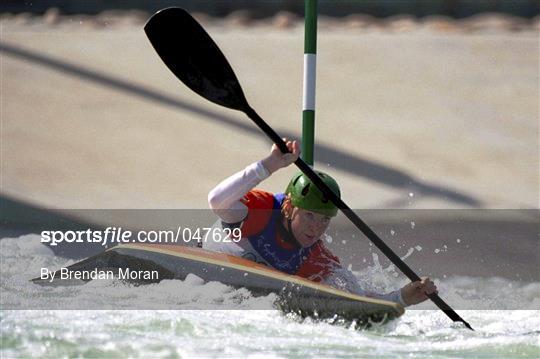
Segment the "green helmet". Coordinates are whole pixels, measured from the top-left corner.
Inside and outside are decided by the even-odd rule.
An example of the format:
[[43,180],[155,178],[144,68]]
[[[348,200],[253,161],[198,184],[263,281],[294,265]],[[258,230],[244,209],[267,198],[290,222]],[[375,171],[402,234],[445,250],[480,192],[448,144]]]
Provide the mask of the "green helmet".
[[[332,217],[337,216],[338,208],[329,200],[323,194],[307,176],[301,172],[300,172],[293,176],[286,189],[286,194],[290,194],[291,198],[291,202],[293,206],[308,210]],[[340,198],[340,189],[337,183],[332,177],[325,173],[320,171],[315,171],[325,184]]]

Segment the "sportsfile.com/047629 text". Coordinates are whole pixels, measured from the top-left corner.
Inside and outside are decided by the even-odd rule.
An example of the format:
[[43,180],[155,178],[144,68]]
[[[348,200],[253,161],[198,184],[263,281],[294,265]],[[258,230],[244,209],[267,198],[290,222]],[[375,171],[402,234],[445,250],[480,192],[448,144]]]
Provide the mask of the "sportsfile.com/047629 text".
[[144,231],[144,230],[133,232],[129,230],[125,230],[120,227],[108,227],[103,230],[75,230],[62,231],[50,230],[41,232],[41,242],[52,246],[56,246],[60,243],[99,243],[103,246],[110,244],[116,243],[120,244],[124,243],[187,243],[194,242],[201,243],[213,241],[214,242],[238,242],[242,237],[242,233],[240,228],[226,228],[212,227],[192,228],[179,226],[175,231],[171,230],[156,230]]

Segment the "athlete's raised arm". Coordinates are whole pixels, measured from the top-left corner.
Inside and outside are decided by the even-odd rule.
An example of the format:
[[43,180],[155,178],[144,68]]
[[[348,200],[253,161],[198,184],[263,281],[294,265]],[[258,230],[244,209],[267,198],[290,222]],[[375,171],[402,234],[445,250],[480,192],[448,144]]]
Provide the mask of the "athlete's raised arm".
[[261,160],[251,164],[242,170],[225,179],[209,192],[208,199],[209,206],[215,214],[227,223],[236,223],[244,220],[247,214],[247,207],[239,200],[262,181],[279,169],[287,166],[296,161],[300,153],[300,147],[298,141],[291,141],[284,139],[288,148],[292,153],[283,154],[274,143],[269,155]]

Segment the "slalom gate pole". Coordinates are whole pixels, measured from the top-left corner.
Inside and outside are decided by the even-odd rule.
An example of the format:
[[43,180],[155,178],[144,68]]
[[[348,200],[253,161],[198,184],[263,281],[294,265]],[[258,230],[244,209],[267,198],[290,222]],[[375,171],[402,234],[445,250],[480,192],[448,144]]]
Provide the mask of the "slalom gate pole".
[[308,165],[313,166],[314,162],[314,140],[315,118],[315,101],[316,79],[316,54],[317,32],[317,0],[305,0],[305,23],[304,46],[304,65],[303,88],[303,101],[302,128],[301,155],[303,159]]

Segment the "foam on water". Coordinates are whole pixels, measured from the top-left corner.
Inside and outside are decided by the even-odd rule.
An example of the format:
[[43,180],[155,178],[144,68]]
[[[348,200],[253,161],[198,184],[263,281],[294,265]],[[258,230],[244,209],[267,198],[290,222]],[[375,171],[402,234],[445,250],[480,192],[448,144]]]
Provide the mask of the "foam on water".
[[108,309],[131,309],[135,308],[170,309],[220,309],[233,307],[237,309],[272,309],[276,296],[253,297],[247,289],[235,289],[218,282],[203,283],[203,280],[191,274],[184,281],[174,280],[164,280],[159,283],[140,286],[132,285],[113,279],[103,279],[91,281],[83,285],[49,287],[34,284],[28,280],[39,276],[40,268],[46,267],[52,270],[73,264],[74,261],[56,257],[52,251],[40,243],[38,235],[28,235],[17,238],[5,238],[0,241],[2,260],[0,266],[2,274],[1,287],[3,291],[2,304],[4,308],[17,309],[28,309],[39,308],[62,309],[72,306],[73,301],[77,300],[77,308]]
[[[1,310],[0,326],[2,334],[1,357],[170,357],[348,357],[371,356],[392,358],[399,357],[537,357],[540,349],[539,283],[522,283],[500,278],[479,279],[470,277],[453,277],[437,281],[444,298],[456,308],[466,308],[472,304],[493,310],[457,310],[477,330],[472,333],[459,324],[451,323],[447,317],[427,302],[419,306],[422,310],[410,310],[398,320],[366,330],[359,330],[352,324],[339,325],[308,319],[302,320],[273,309],[274,295],[254,297],[245,289],[236,290],[219,283],[203,283],[200,278],[191,275],[183,281],[166,280],[156,284],[138,287],[113,280],[96,280],[80,286],[62,287],[41,287],[27,281],[38,273],[41,267],[57,268],[74,262],[56,256],[39,242],[39,236],[31,235],[1,240],[1,307],[28,308],[44,302],[52,309],[62,309],[71,299],[87,300],[89,306],[96,307],[96,300],[103,308],[122,309],[122,303],[134,301],[141,303],[165,303],[162,308],[179,310],[95,310],[77,311],[55,310]],[[374,265],[354,274],[371,290],[385,291],[401,286],[406,280],[396,275],[394,267],[383,268],[374,256]],[[195,308],[219,309],[231,304],[242,310],[188,310]],[[509,302],[516,308],[530,310],[498,310]]]

